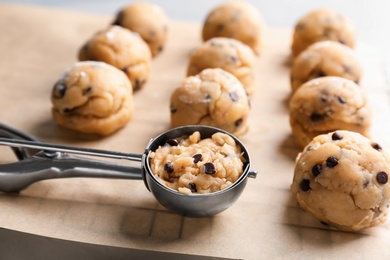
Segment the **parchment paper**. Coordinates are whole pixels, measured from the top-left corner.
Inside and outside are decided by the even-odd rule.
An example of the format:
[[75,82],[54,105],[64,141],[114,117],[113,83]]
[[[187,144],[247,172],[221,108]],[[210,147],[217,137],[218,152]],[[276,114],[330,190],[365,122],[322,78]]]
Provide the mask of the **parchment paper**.
[[[138,249],[246,259],[299,258],[354,259],[359,258],[376,259],[389,257],[390,222],[355,234],[328,228],[299,208],[291,196],[289,187],[292,181],[294,160],[299,151],[292,137],[289,125],[287,104],[290,92],[289,79],[291,29],[269,28],[266,34],[266,45],[263,53],[258,59],[255,71],[256,85],[249,122],[251,131],[241,139],[251,154],[253,162],[252,169],[259,172],[257,179],[249,179],[247,187],[237,202],[225,212],[210,218],[188,218],[172,214],[158,204],[141,181],[76,178],[44,181],[34,184],[18,194],[0,194],[0,227],[42,236],[96,244]],[[190,51],[201,43],[200,34],[201,25],[176,21],[170,23],[169,40],[163,53],[153,60],[151,76],[146,86],[135,94],[136,109],[134,118],[125,128],[111,136],[104,138],[80,134],[57,127],[51,119],[50,91],[54,83],[63,72],[75,62],[78,49],[92,34],[108,25],[114,17],[102,16],[25,6],[0,4],[0,121],[36,136],[43,141],[135,153],[142,153],[149,139],[169,128],[169,99],[172,92],[184,78]],[[374,115],[372,137],[386,149],[390,149],[388,88],[383,64],[374,49],[359,42],[357,51],[363,62],[365,74],[362,85],[369,99]],[[2,162],[10,161],[11,155],[5,147],[0,149]]]

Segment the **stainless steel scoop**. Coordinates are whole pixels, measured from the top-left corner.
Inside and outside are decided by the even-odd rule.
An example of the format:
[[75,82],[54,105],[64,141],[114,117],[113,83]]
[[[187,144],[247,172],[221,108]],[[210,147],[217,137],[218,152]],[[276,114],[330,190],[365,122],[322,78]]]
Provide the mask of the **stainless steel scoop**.
[[[248,177],[256,178],[257,172],[250,170],[251,160],[248,152],[242,142],[232,135],[222,130],[213,127],[196,125],[197,126],[186,126],[175,128],[161,134],[149,142],[143,154],[135,154],[59,145],[56,145],[40,142],[33,137],[0,123],[0,140],[0,144],[12,147],[19,160],[18,162],[0,165],[0,192],[17,192],[38,181],[42,180],[59,178],[82,177],[114,178],[129,179],[143,179],[146,187],[162,205],[172,212],[189,217],[205,217],[214,215],[223,211],[228,208],[238,199],[246,185]],[[218,131],[230,135],[240,147],[246,160],[242,174],[232,186],[220,191],[208,194],[194,194],[186,195],[167,187],[151,172],[149,156],[152,151],[165,144],[167,140],[191,134],[198,130],[203,138],[208,138]],[[141,163],[140,167],[70,155],[75,154],[110,158],[115,159],[124,159]]]

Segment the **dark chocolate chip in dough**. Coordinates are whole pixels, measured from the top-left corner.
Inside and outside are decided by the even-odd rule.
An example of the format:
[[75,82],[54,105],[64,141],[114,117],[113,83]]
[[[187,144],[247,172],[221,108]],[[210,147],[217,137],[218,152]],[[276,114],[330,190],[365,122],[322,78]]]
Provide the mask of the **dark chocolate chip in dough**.
[[177,108],[176,108],[172,106],[170,108],[170,112],[173,113],[177,112]]
[[238,60],[239,59],[235,56],[230,56],[230,60],[234,63],[236,63]]
[[168,144],[172,146],[177,146],[178,145],[178,141],[175,139],[169,139],[165,142]]
[[339,102],[339,103],[344,104],[346,103],[346,99],[345,101],[344,97],[340,96],[338,96],[337,99]]
[[234,102],[238,101],[239,97],[237,93],[235,92],[230,92],[229,95],[230,99]]
[[344,68],[344,72],[346,73],[350,73],[352,70],[352,68],[348,65],[344,65],[343,68]]
[[195,164],[202,160],[202,154],[195,154],[193,157],[192,155],[193,161]]
[[210,162],[208,162],[204,164],[202,168],[203,172],[207,174],[214,174],[216,173],[216,169],[214,164]]
[[382,184],[386,184],[388,181],[388,177],[387,173],[382,171],[383,172],[379,172],[376,177],[376,178],[378,182],[378,183]]
[[336,157],[330,156],[332,157],[327,158],[326,162],[326,166],[330,168],[332,168],[338,165],[338,159]]
[[211,96],[208,94],[207,93],[204,99],[205,102],[210,102],[211,100]]
[[169,174],[173,173],[174,172],[173,163],[168,161],[169,162],[166,162],[164,166],[164,170]]
[[366,180],[365,181],[363,184],[363,188],[367,188],[368,184],[369,186],[369,182],[370,181]]
[[318,122],[324,119],[324,115],[316,113],[312,113],[310,116],[310,120],[314,122]]
[[89,95],[92,91],[92,86],[91,86],[87,87],[87,88],[83,90],[83,95]]
[[60,98],[64,97],[67,90],[67,87],[63,81],[59,81],[54,85],[52,94],[54,98]]
[[344,44],[345,46],[346,42],[346,41],[344,37],[342,36],[340,36],[338,41],[342,44]]
[[310,180],[306,179],[303,179],[300,184],[300,189],[303,191],[307,191],[311,189],[310,184]]
[[372,143],[371,146],[375,149],[379,151],[382,150],[381,144],[380,146],[378,143]]
[[243,120],[242,118],[239,119],[235,121],[235,126],[238,127],[242,124]]
[[218,24],[216,28],[217,32],[219,32],[223,30],[224,28],[224,24]]
[[337,132],[334,132],[332,135],[332,139],[333,141],[342,140],[343,137]]
[[196,193],[197,191],[196,184],[194,183],[189,183],[189,186],[192,193]]
[[321,164],[317,164],[313,166],[311,171],[313,175],[313,176],[317,177],[321,172],[322,170],[322,166]]

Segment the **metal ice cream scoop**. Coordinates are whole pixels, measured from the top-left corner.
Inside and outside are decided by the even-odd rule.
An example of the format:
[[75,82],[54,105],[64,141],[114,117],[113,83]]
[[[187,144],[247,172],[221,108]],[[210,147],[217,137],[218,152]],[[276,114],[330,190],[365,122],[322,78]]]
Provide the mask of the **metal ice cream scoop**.
[[[250,170],[251,162],[248,151],[239,139],[223,130],[212,127],[199,125],[178,127],[165,132],[150,140],[143,154],[136,154],[60,145],[49,144],[37,141],[34,137],[0,123],[0,144],[12,147],[19,160],[18,162],[6,164],[0,164],[0,192],[14,192],[19,191],[38,181],[57,178],[84,177],[131,179],[143,179],[146,187],[162,205],[172,212],[189,217],[205,217],[214,215],[227,209],[238,199],[246,185],[247,177],[256,178],[257,172]],[[237,145],[239,145],[246,161],[244,166],[242,175],[229,187],[220,191],[207,194],[183,194],[168,187],[159,181],[157,176],[153,175],[150,165],[149,155],[159,147],[165,144],[167,140],[176,138],[193,133],[198,130],[203,138],[210,138],[214,133],[221,132],[227,134],[234,139]],[[131,166],[124,164],[69,155],[74,154],[127,160],[141,162],[141,166]]]

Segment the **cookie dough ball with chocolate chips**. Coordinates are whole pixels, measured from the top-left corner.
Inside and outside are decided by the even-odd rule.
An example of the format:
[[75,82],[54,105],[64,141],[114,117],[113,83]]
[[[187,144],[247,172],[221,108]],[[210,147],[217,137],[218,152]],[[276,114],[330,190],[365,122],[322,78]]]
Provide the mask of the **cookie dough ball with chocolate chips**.
[[291,72],[291,87],[293,92],[304,83],[314,78],[326,76],[336,76],[345,78],[353,81],[357,84],[360,80],[362,75],[362,68],[354,50],[343,44],[333,41],[322,41],[313,44],[299,54],[294,60]]
[[104,136],[113,133],[127,124],[132,117],[134,108],[131,83],[124,73],[116,68],[103,62],[89,61],[75,63],[68,71],[67,70],[55,84],[52,90],[51,99],[53,105],[52,110],[52,115],[55,122],[60,126],[77,131],[85,133],[96,133]]
[[339,129],[348,130],[358,132],[368,137],[371,124],[371,114],[368,108],[367,100],[360,86],[350,80],[338,77],[328,76],[314,79],[303,84],[293,95],[290,101],[290,123],[293,135],[296,141],[301,147],[305,147],[315,136]]
[[177,89],[172,94],[170,103],[171,117],[171,123],[172,127],[176,127],[186,125],[207,125],[220,128],[238,136],[245,134],[248,130],[247,118],[250,110],[249,100],[244,88],[235,76],[219,68],[213,68],[211,69],[206,69],[197,75],[187,77]]
[[248,93],[249,94],[253,94],[253,82],[254,80],[253,69],[256,58],[256,56],[251,48],[239,41],[231,38],[217,37],[205,42],[192,53],[190,59],[187,71],[187,76],[195,75],[207,68],[220,68],[234,75],[243,85]]
[[163,9],[158,6],[154,4],[143,2],[137,2],[129,5],[121,9],[117,15],[113,24],[121,26],[138,33],[149,46],[153,57],[160,53],[163,49],[165,43],[168,37],[168,19]]
[[79,61],[92,60],[105,62],[123,71],[131,81],[134,91],[138,90],[144,86],[148,79],[150,73],[151,61],[151,54],[148,46],[138,34],[122,27],[118,26],[110,26],[108,28],[98,32],[87,41],[79,51]]
[[337,131],[315,137],[302,153],[298,155],[295,166],[293,182],[291,186],[292,193],[301,207],[319,220],[342,230],[351,231],[358,231],[365,228],[376,226],[386,221],[390,202],[390,185],[388,181],[388,175],[390,171],[390,159],[388,154],[384,152],[381,146],[356,132],[337,130]]
[[341,13],[337,11],[329,9],[319,9],[311,12],[299,19],[294,29],[292,46],[291,48],[294,56],[298,55],[302,51],[315,42],[327,40],[336,41],[346,45],[354,49],[356,42],[356,33],[354,25],[350,19]]
[[263,37],[265,26],[265,24],[261,14],[254,6],[244,1],[228,1],[214,8],[207,16],[202,29],[202,37],[204,41],[208,40],[215,37],[224,37],[237,39],[252,48],[256,54],[260,54],[263,44]]

